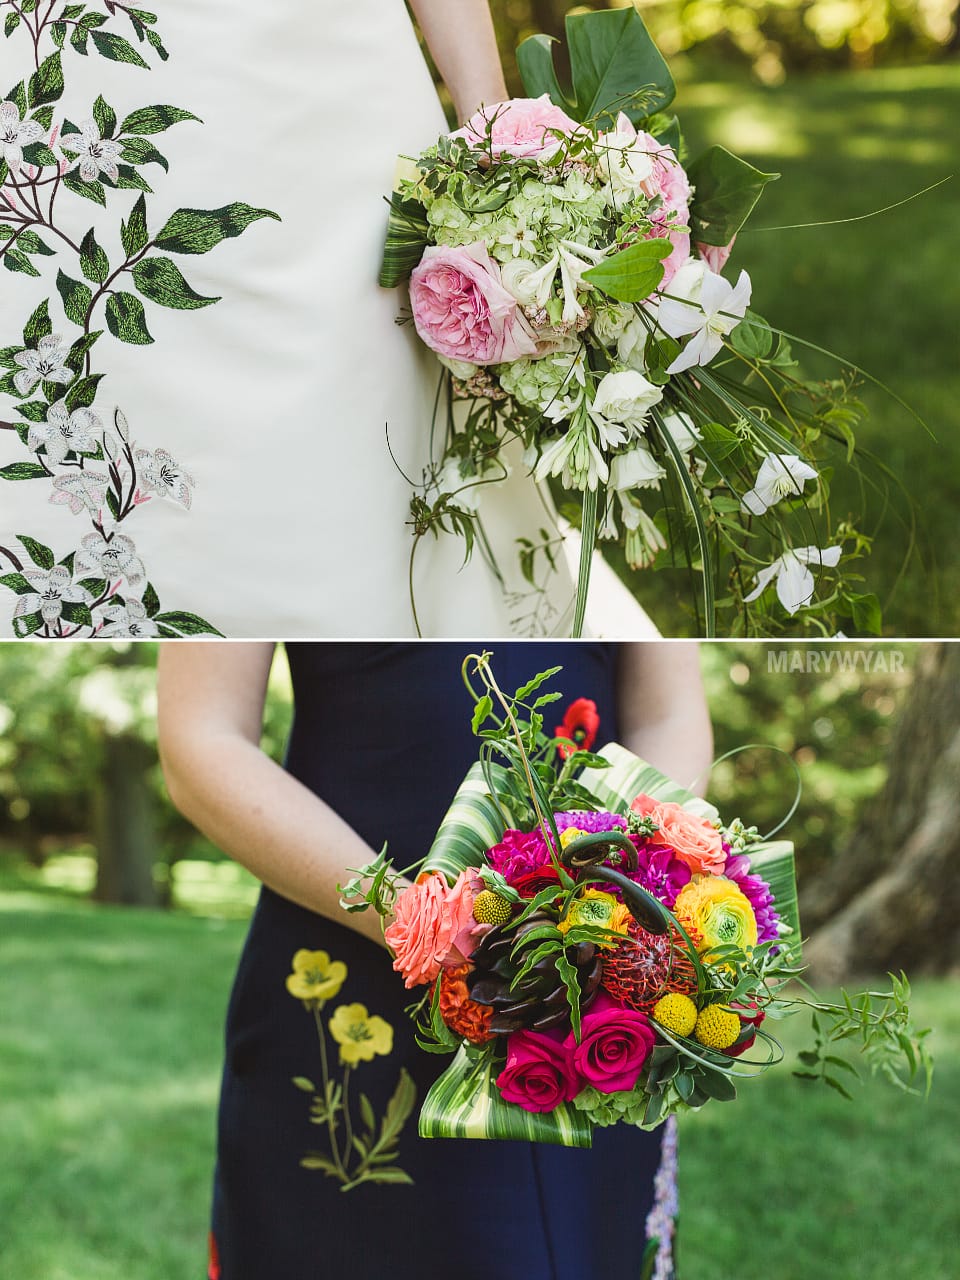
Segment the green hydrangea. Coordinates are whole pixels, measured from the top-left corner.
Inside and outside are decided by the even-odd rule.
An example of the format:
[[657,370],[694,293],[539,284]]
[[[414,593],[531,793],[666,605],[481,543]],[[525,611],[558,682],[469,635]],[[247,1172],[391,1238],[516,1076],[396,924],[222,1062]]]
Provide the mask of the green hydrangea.
[[587,1114],[592,1123],[600,1127],[607,1127],[622,1122],[637,1125],[641,1123],[650,1096],[638,1085],[633,1090],[610,1093],[603,1093],[588,1084],[574,1099],[575,1108]]
[[554,354],[535,359],[520,359],[497,368],[502,388],[522,404],[543,411],[559,397],[570,389],[572,354]]

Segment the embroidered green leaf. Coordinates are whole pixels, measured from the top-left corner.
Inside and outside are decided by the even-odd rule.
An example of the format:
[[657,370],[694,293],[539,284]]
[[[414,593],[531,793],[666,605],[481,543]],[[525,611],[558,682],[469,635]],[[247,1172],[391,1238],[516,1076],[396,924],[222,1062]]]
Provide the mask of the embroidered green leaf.
[[102,334],[103,330],[95,330],[83,335],[74,342],[65,358],[65,365],[76,373],[80,373],[83,368],[85,358],[95,343]]
[[12,624],[15,635],[19,638],[24,638],[40,630],[44,624],[41,613],[39,611],[29,615],[14,618]]
[[16,410],[19,415],[31,422],[42,422],[46,420],[47,411],[49,407],[45,400],[35,400],[34,401],[24,402],[16,406]]
[[43,129],[48,130],[51,128],[54,109],[52,105],[46,105],[32,112],[31,118],[36,120],[40,124]]
[[101,95],[97,97],[93,107],[93,117],[99,129],[101,138],[112,138],[117,124],[117,118],[114,111]]
[[118,179],[115,186],[119,189],[137,189],[151,194],[153,189],[150,185],[136,169],[130,165],[121,163],[118,167]]
[[27,97],[25,81],[21,81],[14,86],[6,96],[6,100],[13,102],[17,105],[20,116],[23,117],[27,110]]
[[130,64],[148,69],[149,65],[126,39],[110,32],[95,30],[91,32],[91,37],[97,50],[103,57],[113,61]]
[[40,339],[52,333],[52,323],[49,316],[48,307],[48,300],[44,299],[35,309],[23,329],[23,338],[25,346],[35,348],[38,344]]
[[166,158],[144,137],[133,137],[122,140],[122,158],[134,165],[138,164],[155,163],[159,164],[165,171],[169,171],[169,164]]
[[155,618],[160,610],[160,601],[157,593],[152,584],[148,582],[144,590],[141,600],[148,617]]
[[49,147],[40,142],[27,144],[23,149],[23,157],[26,162],[41,168],[45,167],[58,166],[60,162],[58,158]]
[[121,239],[124,250],[129,258],[138,253],[146,246],[148,238],[145,201],[143,195],[137,199],[132,209],[128,221],[121,224]]
[[37,463],[27,462],[17,462],[6,466],[0,469],[0,478],[13,481],[28,480],[45,477],[49,474],[43,466]]
[[146,33],[146,38],[151,45],[157,52],[162,61],[166,61],[169,56],[168,52],[163,45],[159,36],[156,32],[148,30]]
[[86,284],[68,277],[62,270],[58,270],[56,285],[62,299],[66,316],[70,320],[81,327],[85,325],[87,316],[92,300],[92,291]]
[[20,573],[12,573],[0,576],[0,585],[20,595],[31,593],[33,588],[29,581]]
[[55,561],[54,552],[48,547],[27,535],[19,534],[18,539],[34,564],[43,569],[48,571],[53,568]]
[[40,273],[34,266],[23,252],[15,247],[6,251],[3,256],[3,263],[6,269],[12,272],[18,272],[32,276],[39,277]]
[[107,327],[113,335],[123,342],[138,345],[144,345],[154,342],[147,328],[143,305],[135,295],[124,292],[119,292],[110,296],[106,306],[106,315]]
[[97,181],[87,182],[75,174],[66,174],[62,180],[65,188],[75,194],[99,204],[105,207],[106,199],[103,184]]
[[22,231],[17,240],[17,247],[28,254],[39,254],[45,256],[52,256],[55,251],[48,246],[34,231]]
[[154,619],[157,624],[165,629],[165,635],[195,635],[208,634],[218,636],[222,635],[213,625],[197,615],[186,611],[172,611],[164,613],[158,613]]
[[172,214],[154,240],[157,247],[172,252],[188,254],[206,254],[224,239],[238,236],[254,221],[266,217],[280,221],[279,215],[267,209],[257,209],[243,203],[234,203],[215,210],[180,208]]
[[50,33],[54,43],[58,49],[62,49],[67,34],[68,28],[66,23],[62,21],[55,21],[50,28]]
[[73,20],[79,17],[82,13],[84,8],[84,4],[67,4],[60,15],[62,19]]
[[144,296],[161,305],[175,309],[198,309],[220,301],[219,297],[199,295],[187,282],[173,261],[166,257],[155,256],[142,259],[132,269],[133,280],[137,288]]
[[86,56],[88,51],[87,49],[88,29],[78,24],[74,29],[73,33],[70,38],[71,46],[79,53]]
[[82,602],[72,602],[64,601],[62,605],[62,616],[65,621],[74,625],[92,627],[93,621],[89,605]]
[[188,111],[169,105],[155,105],[135,110],[125,117],[120,126],[120,133],[146,135],[162,132],[177,122],[189,120],[200,121],[199,117]]
[[6,16],[4,24],[4,34],[8,39],[16,29],[20,21],[19,15],[11,12]]
[[103,375],[98,373],[77,379],[68,387],[64,397],[66,406],[72,413],[73,409],[90,407],[95,400],[98,384]]
[[81,241],[80,250],[80,264],[82,272],[87,279],[96,283],[102,283],[106,280],[109,273],[109,261],[106,253],[96,240],[94,230],[92,226]]
[[60,52],[56,51],[48,56],[30,78],[28,89],[29,106],[34,107],[58,101],[64,92],[64,80]]

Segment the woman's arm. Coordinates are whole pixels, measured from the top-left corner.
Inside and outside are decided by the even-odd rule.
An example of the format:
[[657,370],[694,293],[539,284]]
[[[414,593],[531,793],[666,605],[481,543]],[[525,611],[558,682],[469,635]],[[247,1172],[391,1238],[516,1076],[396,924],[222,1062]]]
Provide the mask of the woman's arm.
[[699,651],[696,642],[649,642],[623,644],[618,674],[618,699],[623,744],[681,785],[696,783],[695,791],[703,795],[707,782],[706,771],[713,760],[713,734],[699,667]]
[[367,862],[375,852],[326,804],[262,752],[259,745],[267,685],[274,647],[271,643],[178,643],[161,646],[159,664],[159,744],[163,770],[174,805],[217,845],[277,892],[382,944],[379,917],[372,911],[347,916],[338,906],[337,882],[345,882],[347,869]]
[[490,105],[504,101],[507,94],[491,16],[487,0],[409,0],[437,67],[452,96],[459,121],[464,122],[481,104]]

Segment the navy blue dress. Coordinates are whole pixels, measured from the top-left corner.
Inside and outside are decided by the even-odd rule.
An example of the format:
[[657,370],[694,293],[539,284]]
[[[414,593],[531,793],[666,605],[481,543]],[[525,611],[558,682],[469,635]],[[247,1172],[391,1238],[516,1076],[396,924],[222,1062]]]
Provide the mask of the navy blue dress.
[[[394,1052],[357,1067],[356,1087],[368,1093],[379,1117],[404,1064],[422,1096],[448,1061],[419,1051],[404,1008],[411,1000],[384,949],[264,888],[250,927],[228,1009],[212,1228],[218,1260],[210,1273],[225,1280],[418,1280],[445,1273],[462,1280],[638,1280],[660,1156],[660,1135],[622,1127],[598,1131],[591,1151],[508,1142],[419,1139],[414,1111],[401,1138],[399,1164],[414,1178],[415,1186],[367,1184],[343,1194],[333,1179],[298,1166],[308,1148],[322,1149],[327,1130],[308,1123],[309,1098],[290,1083],[294,1075],[318,1075],[316,1034],[311,1017],[283,986],[297,948],[324,949],[350,970],[337,1002],[359,1001],[394,1025]],[[391,853],[401,867],[423,855],[477,750],[469,725],[471,706],[460,679],[461,658],[481,645],[417,642],[288,644],[295,698],[295,718],[285,767],[334,808],[375,849],[388,839]],[[617,645],[508,643],[493,646],[496,678],[510,691],[542,668],[563,663],[555,721],[578,696],[594,699],[600,715],[599,743],[616,738]]]

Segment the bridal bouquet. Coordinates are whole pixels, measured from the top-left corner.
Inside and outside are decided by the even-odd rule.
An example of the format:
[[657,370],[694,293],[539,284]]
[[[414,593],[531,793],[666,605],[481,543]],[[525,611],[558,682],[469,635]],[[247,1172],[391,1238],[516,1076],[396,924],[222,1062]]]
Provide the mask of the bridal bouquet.
[[[676,91],[669,71],[633,7],[570,15],[566,21],[574,95],[560,90],[547,37],[532,37],[518,48],[518,62],[529,97],[488,106],[404,167],[393,196],[381,281],[387,287],[408,280],[416,332],[449,370],[452,391],[440,450],[412,501],[414,535],[460,533],[470,551],[482,526],[482,487],[505,477],[511,465],[504,452],[514,440],[534,481],[549,481],[576,500],[560,507],[581,529],[581,561],[573,634],[580,635],[595,539],[619,540],[633,569],[685,565],[700,581],[699,626],[712,636],[722,610],[736,613],[729,626],[743,634],[771,634],[801,624],[829,634],[842,621],[859,629],[880,630],[878,599],[855,588],[844,567],[867,549],[867,539],[848,521],[833,525],[827,509],[829,453],[853,462],[858,405],[849,376],[823,384],[802,380],[787,337],[751,309],[753,287],[746,269],[729,280],[723,273],[736,237],[772,178],[717,145],[693,161],[687,157],[677,118],[666,113]],[[523,541],[520,566],[534,593],[554,567],[558,540],[544,529],[541,542]]]
[[384,934],[407,988],[425,990],[414,1011],[423,1050],[456,1055],[423,1102],[419,1123],[421,1137],[517,1138],[589,1147],[594,1127],[622,1123],[654,1128],[671,1115],[736,1097],[736,1085],[782,1060],[783,1052],[766,1025],[805,1005],[815,1010],[816,1047],[802,1055],[803,1074],[844,1090],[836,1069],[856,1070],[836,1053],[837,1042],[857,1035],[867,1060],[898,1078],[890,1065],[903,1053],[913,1075],[927,1063],[921,1040],[910,1031],[906,979],[894,980],[893,990],[826,1005],[797,985],[801,954],[792,844],[763,838],[738,820],[724,822],[714,809],[614,742],[595,755],[570,738],[544,736],[542,708],[559,695],[537,692],[556,670],[540,674],[509,698],[497,687],[486,655],[472,659],[486,690],[476,697],[473,725],[482,740],[481,755],[458,792],[414,883],[401,888],[384,853],[342,890],[346,910],[374,908],[394,918]]

